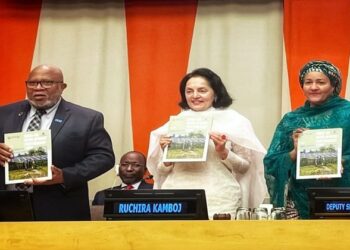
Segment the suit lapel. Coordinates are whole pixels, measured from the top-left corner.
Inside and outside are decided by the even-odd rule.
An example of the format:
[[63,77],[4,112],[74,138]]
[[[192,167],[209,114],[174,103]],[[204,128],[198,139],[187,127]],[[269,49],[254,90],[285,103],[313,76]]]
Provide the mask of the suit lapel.
[[11,119],[6,123],[4,124],[7,124],[4,129],[4,133],[18,132],[22,131],[22,127],[25,120],[30,109],[30,105],[28,101],[23,101],[18,107],[18,109],[12,114],[14,115],[12,119]]
[[140,184],[138,189],[152,189],[152,185],[147,183],[143,178]]
[[119,185],[114,187],[111,189],[121,190],[121,185]]
[[139,189],[144,189],[144,187],[145,183],[143,179],[142,179],[138,188]]
[[59,105],[57,110],[50,127],[51,131],[52,141],[53,141],[59,132],[62,128],[65,122],[69,119],[70,115],[69,108],[66,101],[62,99]]

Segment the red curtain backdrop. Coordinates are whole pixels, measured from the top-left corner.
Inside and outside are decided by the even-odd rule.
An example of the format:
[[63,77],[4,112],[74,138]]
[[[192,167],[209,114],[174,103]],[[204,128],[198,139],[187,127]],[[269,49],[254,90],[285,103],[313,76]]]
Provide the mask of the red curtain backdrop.
[[[198,4],[197,0],[160,0],[154,1],[132,0],[125,0],[125,6],[129,72],[134,149],[147,153],[149,132],[168,120],[169,115],[178,113],[180,108],[176,105],[179,99],[178,84],[187,69]],[[343,75],[343,88],[340,95],[344,96],[349,66],[350,42],[350,0],[284,0],[284,34],[290,89],[292,109],[302,105],[304,100],[298,81],[298,71],[304,63],[312,59],[328,59],[340,67]],[[24,82],[31,67],[42,2],[41,0],[0,0],[0,105],[16,101],[25,98],[25,89]]]
[[179,98],[179,82],[186,72],[188,63],[190,49],[196,14],[197,4],[197,0],[162,0],[156,1],[126,0],[125,4],[129,69],[133,135],[134,149],[147,154],[149,134],[144,131],[150,131],[159,126],[162,122],[166,122],[171,114],[177,114],[180,110],[177,105]]
[[24,82],[31,67],[32,60],[40,14],[41,4],[41,0],[34,0],[30,1],[22,0],[0,0],[0,105],[6,104],[12,102],[23,99],[25,96],[25,87]]
[[284,33],[288,70],[289,81],[292,110],[304,104],[305,99],[300,89],[298,78],[300,68],[308,61],[314,59],[319,59],[328,60],[335,64],[340,68],[343,78],[343,84],[341,96],[344,96],[346,87],[346,79],[348,74],[350,49],[350,0],[345,0],[285,0],[284,3]]

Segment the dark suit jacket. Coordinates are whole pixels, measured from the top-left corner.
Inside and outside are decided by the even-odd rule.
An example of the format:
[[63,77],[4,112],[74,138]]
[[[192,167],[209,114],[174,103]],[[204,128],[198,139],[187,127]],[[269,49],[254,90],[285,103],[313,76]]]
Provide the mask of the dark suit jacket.
[[[88,193],[88,181],[100,175],[113,167],[115,160],[110,137],[103,126],[103,115],[99,112],[70,103],[62,99],[51,125],[52,149],[52,164],[62,169],[64,178],[64,184],[41,186],[34,186],[32,197],[34,213],[37,220],[90,220],[90,215]],[[0,142],[4,142],[4,133],[20,132],[25,119],[30,109],[30,104],[27,100],[0,107]],[[4,168],[0,168],[0,188],[5,189],[4,178]]]
[[[116,190],[121,189],[121,185],[106,189],[105,190],[99,191],[95,194],[94,200],[92,201],[92,205],[104,205],[105,195],[104,191],[105,192],[107,190],[116,189]],[[142,180],[138,188],[139,189],[153,189],[153,184],[146,183],[144,180]]]

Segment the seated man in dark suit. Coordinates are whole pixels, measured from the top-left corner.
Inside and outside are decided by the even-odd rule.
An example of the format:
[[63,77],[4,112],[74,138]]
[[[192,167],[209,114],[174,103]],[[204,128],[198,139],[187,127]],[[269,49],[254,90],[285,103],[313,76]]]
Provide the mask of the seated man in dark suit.
[[[110,188],[113,189],[121,189],[125,190],[136,189],[153,189],[153,184],[146,183],[143,178],[145,173],[147,169],[146,164],[146,160],[145,156],[141,153],[136,151],[130,151],[122,156],[120,161],[119,168],[119,175],[122,181],[121,185]],[[105,194],[104,193],[105,189],[96,193],[93,201],[91,205],[104,205]]]

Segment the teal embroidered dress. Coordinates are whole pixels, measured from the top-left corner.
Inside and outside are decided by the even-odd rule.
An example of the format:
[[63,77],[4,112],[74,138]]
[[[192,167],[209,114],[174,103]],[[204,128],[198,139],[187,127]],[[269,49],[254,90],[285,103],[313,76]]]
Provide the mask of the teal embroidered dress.
[[[277,207],[285,206],[286,187],[288,187],[289,198],[294,202],[300,217],[305,219],[309,218],[309,201],[307,191],[307,187],[339,187],[350,186],[350,106],[350,102],[337,96],[331,96],[324,104],[314,107],[310,107],[310,103],[307,101],[304,106],[286,114],[277,126],[275,133],[267,154],[264,159],[265,171],[265,176],[272,204]],[[290,159],[289,152],[294,148],[292,137],[293,130],[298,128],[318,129],[323,128],[343,128],[343,133],[342,150],[343,170],[342,177],[325,180],[296,180],[296,163]]]

